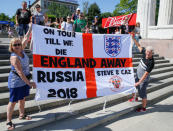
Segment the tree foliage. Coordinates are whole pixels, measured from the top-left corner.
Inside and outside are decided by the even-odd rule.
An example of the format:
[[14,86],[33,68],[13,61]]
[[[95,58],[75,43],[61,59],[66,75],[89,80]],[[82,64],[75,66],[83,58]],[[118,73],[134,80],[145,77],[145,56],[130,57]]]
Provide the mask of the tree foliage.
[[3,21],[9,21],[10,19],[10,17],[9,16],[4,14],[5,13],[0,13],[0,20]]
[[89,3],[90,2],[86,1],[82,3],[83,5],[83,12],[86,17],[88,13]]
[[54,3],[51,3],[48,7],[47,15],[53,15],[57,17],[67,17],[68,15],[72,15],[72,12],[68,9],[70,8],[68,8],[64,5],[57,4],[53,2]]
[[10,19],[10,21],[16,23],[16,20],[15,15],[11,17],[13,18]]
[[100,13],[100,9],[99,6],[95,3],[94,3],[90,5],[88,9],[88,19],[90,23],[94,18],[96,16],[98,16],[99,18],[101,11]]
[[114,9],[113,14],[114,16],[126,14],[135,13],[137,10],[137,0],[120,0],[120,3],[115,6],[115,11]]
[[103,13],[101,14],[101,18],[106,18],[114,16],[111,14],[113,13],[108,12]]

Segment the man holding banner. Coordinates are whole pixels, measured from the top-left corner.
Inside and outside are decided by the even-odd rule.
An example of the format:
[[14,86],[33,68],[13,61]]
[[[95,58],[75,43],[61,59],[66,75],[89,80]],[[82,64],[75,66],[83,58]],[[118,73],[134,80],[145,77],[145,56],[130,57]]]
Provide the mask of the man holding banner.
[[[138,90],[138,92],[141,99],[142,97],[142,108],[139,108],[135,111],[140,112],[145,112],[146,110],[147,98],[146,89],[148,85],[150,77],[150,73],[154,67],[154,63],[155,64],[153,56],[152,57],[153,52],[153,48],[151,46],[147,46],[146,49],[141,47],[140,45],[133,36],[132,39],[133,37],[134,43],[135,43],[139,50],[142,54],[142,60],[141,58],[140,63],[137,68],[136,78],[135,81],[136,81],[135,85]],[[133,98],[128,101],[133,101],[135,99],[135,95],[133,92]],[[136,101],[138,100],[137,98]]]

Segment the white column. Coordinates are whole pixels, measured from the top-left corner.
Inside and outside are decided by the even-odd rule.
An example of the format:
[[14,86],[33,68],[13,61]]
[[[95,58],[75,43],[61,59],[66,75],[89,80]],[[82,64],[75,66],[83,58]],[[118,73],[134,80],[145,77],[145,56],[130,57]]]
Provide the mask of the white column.
[[148,26],[155,26],[155,22],[156,10],[156,0],[150,0],[149,7],[149,11],[148,22]]
[[156,0],[138,0],[137,15],[137,22],[141,22],[140,23],[141,34],[142,38],[147,38],[148,30],[148,26],[155,25],[155,16],[156,4]]
[[173,24],[172,18],[173,20],[172,16],[173,18],[173,0],[160,0],[159,14],[158,19],[158,26],[166,25]]

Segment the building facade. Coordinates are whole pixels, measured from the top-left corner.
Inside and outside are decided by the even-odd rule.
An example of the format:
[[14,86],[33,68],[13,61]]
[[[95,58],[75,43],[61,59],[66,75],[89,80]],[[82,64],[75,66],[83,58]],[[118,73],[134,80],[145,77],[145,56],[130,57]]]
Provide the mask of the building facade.
[[141,23],[141,34],[143,38],[148,39],[173,39],[173,0],[159,0],[160,4],[159,9],[159,13],[158,15],[157,26],[155,22],[156,10],[156,0],[138,0],[137,18],[137,21]]
[[[138,0],[137,17],[137,21],[140,22],[141,28],[140,26],[141,32],[142,40],[140,40],[141,45],[144,46],[150,45],[154,47],[155,53],[157,53],[161,56],[165,56],[163,57],[168,58],[173,62],[173,0]],[[160,2],[159,5],[158,9],[159,11],[158,15],[157,24],[155,22],[156,12],[156,8],[157,2]]]
[[32,13],[36,10],[35,7],[38,3],[41,7],[41,9],[43,12],[47,12],[48,8],[51,3],[55,3],[59,5],[64,5],[68,8],[70,8],[68,9],[72,12],[75,12],[76,9],[79,5],[77,1],[78,0],[35,0],[35,2],[33,2],[33,3],[30,8],[30,9]]

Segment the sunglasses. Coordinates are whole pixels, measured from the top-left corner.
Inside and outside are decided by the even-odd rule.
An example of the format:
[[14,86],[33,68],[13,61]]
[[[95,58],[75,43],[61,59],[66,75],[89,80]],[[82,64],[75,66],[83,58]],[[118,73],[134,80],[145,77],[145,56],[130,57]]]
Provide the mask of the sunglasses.
[[21,44],[19,43],[15,44],[13,44],[14,47],[21,46]]

